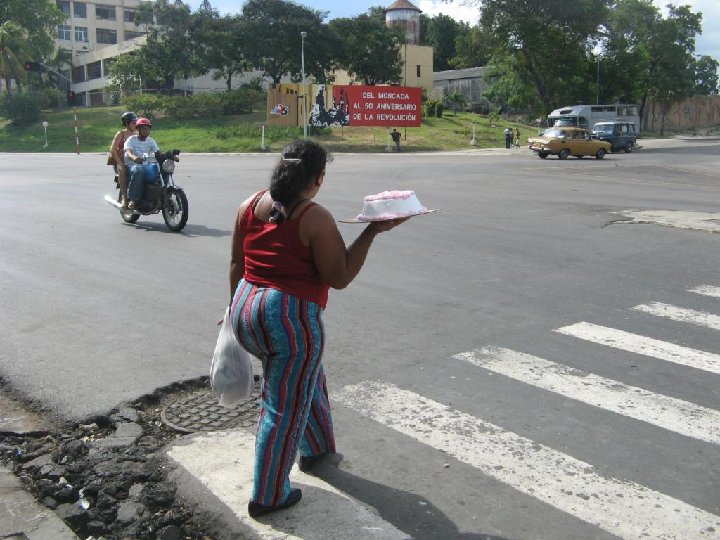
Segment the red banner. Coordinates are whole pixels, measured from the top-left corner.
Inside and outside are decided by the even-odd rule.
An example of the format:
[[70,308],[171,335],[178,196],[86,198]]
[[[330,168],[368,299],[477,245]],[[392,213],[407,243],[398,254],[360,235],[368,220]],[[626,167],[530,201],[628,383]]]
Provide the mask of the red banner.
[[344,96],[347,107],[349,126],[420,127],[422,115],[422,89],[414,87],[378,86],[349,86],[333,86],[333,93],[336,103]]
[[[314,103],[310,113],[309,124],[313,126],[376,126],[399,127],[420,127],[422,118],[422,89],[417,87],[377,86],[335,85],[329,87],[323,85],[314,86]],[[330,101],[330,87],[332,91],[332,100]]]

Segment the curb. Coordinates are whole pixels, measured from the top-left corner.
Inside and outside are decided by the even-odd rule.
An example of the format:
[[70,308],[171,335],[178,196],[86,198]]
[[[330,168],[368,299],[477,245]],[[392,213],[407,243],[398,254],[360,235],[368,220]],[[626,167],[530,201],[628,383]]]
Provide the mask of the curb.
[[53,511],[41,505],[25,490],[20,481],[7,467],[0,467],[0,538],[11,540],[17,539],[22,540],[80,540]]

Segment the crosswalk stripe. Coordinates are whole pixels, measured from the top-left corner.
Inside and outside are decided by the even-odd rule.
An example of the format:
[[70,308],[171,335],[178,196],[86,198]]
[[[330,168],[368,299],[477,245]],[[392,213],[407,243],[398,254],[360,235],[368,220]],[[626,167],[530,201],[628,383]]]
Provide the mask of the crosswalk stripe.
[[599,475],[591,465],[485,421],[390,384],[369,381],[345,387],[333,395],[334,399],[355,411],[431,447],[444,451],[455,458],[512,487],[624,539],[651,538],[681,540],[716,538],[720,527],[720,517],[631,481]]
[[686,347],[648,337],[597,325],[585,321],[556,329],[555,332],[626,351],[656,358],[662,360],[714,373],[720,374],[720,355]]
[[503,348],[487,347],[473,351],[457,354],[455,358],[511,378],[564,396],[569,398],[691,437],[720,445],[720,412],[685,401],[649,391],[531,355]]
[[632,309],[653,315],[668,318],[677,321],[690,323],[695,325],[707,327],[720,330],[720,316],[690,309],[675,306],[658,302],[647,304],[641,304]]
[[693,292],[699,294],[714,297],[720,297],[720,287],[711,286],[707,285],[703,285],[689,290],[689,292]]

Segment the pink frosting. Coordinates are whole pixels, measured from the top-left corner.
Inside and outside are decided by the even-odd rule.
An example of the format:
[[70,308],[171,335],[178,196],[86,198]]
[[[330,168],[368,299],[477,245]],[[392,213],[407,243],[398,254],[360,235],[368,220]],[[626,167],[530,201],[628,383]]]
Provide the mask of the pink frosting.
[[[399,191],[387,191],[365,197],[365,206],[362,213],[357,216],[357,219],[361,221],[379,221],[400,218],[423,213],[427,211],[426,207],[421,206],[415,197],[414,191]],[[415,199],[406,204],[401,202],[409,199]],[[364,214],[367,210],[368,215]]]
[[364,200],[369,202],[370,201],[390,199],[408,199],[414,195],[414,191],[385,191],[377,194],[365,196]]

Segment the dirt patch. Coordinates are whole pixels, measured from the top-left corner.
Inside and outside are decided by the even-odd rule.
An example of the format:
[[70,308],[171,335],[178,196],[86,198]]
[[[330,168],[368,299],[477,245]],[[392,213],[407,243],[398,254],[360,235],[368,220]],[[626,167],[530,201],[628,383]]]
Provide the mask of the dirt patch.
[[91,423],[74,425],[66,428],[20,434],[6,432],[0,435],[0,460],[12,468],[25,487],[40,503],[54,511],[81,539],[196,540],[213,540],[196,521],[191,512],[175,497],[175,488],[167,479],[168,468],[164,448],[183,434],[162,423],[161,413],[165,405],[183,396],[208,388],[207,378],[199,380],[173,386],[136,401],[106,417],[94,419]]

